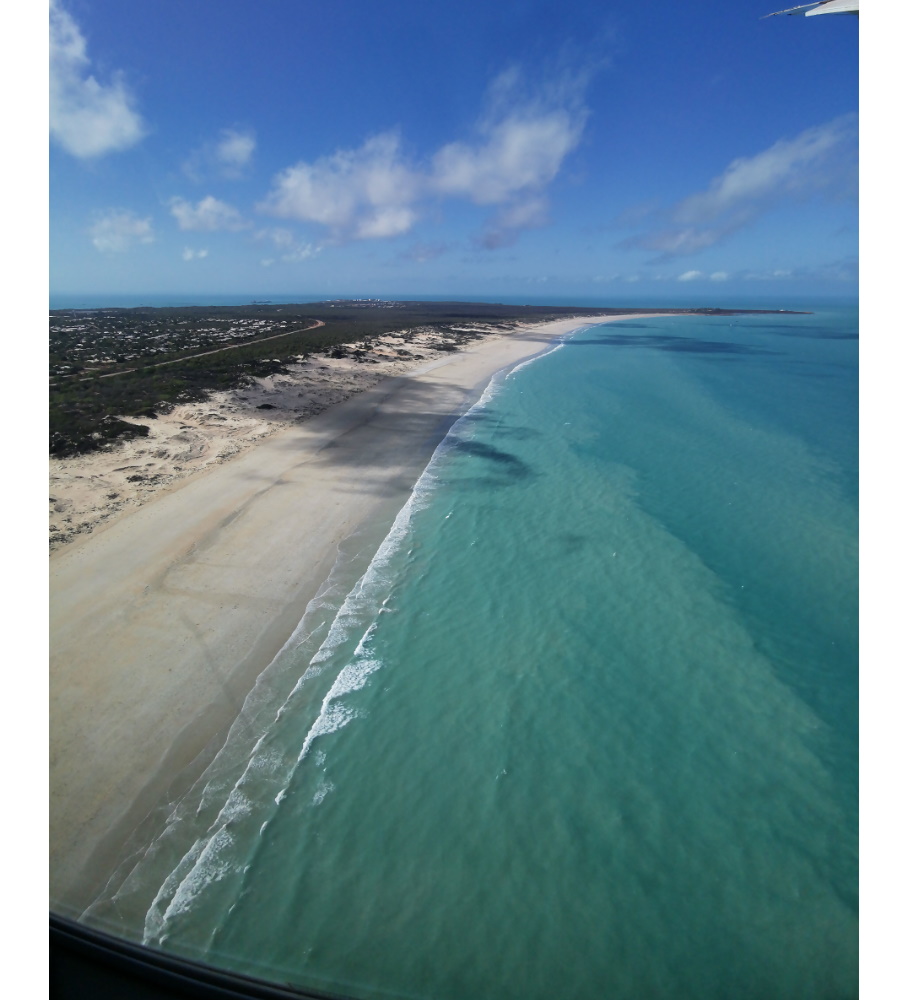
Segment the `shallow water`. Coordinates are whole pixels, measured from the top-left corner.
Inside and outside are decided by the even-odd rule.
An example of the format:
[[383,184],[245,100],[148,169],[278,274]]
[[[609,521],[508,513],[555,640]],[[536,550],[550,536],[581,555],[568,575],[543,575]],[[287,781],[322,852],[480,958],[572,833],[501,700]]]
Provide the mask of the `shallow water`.
[[249,699],[222,752],[192,792],[174,808],[165,833],[139,852],[87,918],[160,947],[253,974],[361,996],[668,998],[841,998],[856,993],[856,361],[856,313],[830,307],[811,316],[673,317],[588,327],[552,352],[496,378],[480,403],[453,428],[374,559],[350,546],[326,589]]

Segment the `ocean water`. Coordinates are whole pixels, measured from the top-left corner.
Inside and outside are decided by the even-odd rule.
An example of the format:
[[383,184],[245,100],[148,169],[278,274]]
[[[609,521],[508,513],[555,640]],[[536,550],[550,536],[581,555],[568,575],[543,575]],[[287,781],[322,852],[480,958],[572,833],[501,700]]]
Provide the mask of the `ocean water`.
[[84,918],[161,948],[254,975],[360,997],[658,1000],[840,1000],[856,995],[857,875],[857,317],[853,310],[828,306],[808,315],[655,318],[583,328],[546,355],[497,375],[480,401],[451,431],[376,552],[351,540],[327,585],[251,694],[222,751],[151,843],[141,845]]

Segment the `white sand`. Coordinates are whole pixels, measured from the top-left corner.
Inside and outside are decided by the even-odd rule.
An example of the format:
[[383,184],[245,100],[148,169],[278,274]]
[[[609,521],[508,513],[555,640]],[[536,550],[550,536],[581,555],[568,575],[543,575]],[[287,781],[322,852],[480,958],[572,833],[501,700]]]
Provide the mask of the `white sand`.
[[[93,530],[59,547],[51,556],[51,900],[57,912],[78,913],[103,885],[128,835],[152,807],[191,776],[226,733],[256,678],[285,642],[335,562],[338,545],[375,514],[398,511],[452,420],[471,405],[493,372],[540,351],[557,336],[581,325],[620,317],[560,321],[477,342],[465,351],[442,355],[406,375],[387,378],[299,424],[258,421],[252,397],[249,410],[229,412],[229,397],[193,407],[195,423],[183,442],[176,431],[189,419],[188,406],[156,424],[154,440],[55,467],[57,476],[112,476],[114,469],[136,464],[141,469],[168,469],[150,503],[130,504]],[[222,412],[231,429],[217,436],[198,432],[206,414]],[[119,490],[118,479],[84,490],[87,498]],[[191,461],[206,469],[181,480],[170,471]],[[358,378],[358,365],[327,363],[332,377],[342,368]],[[243,451],[223,464],[230,436]],[[203,439],[193,459],[176,450],[192,448],[195,434]],[[334,387],[336,394],[347,393],[347,379]],[[299,392],[293,383],[282,392]]]
[[[445,359],[447,355],[437,347],[450,339],[425,326],[377,337],[363,364],[349,357],[338,359],[315,353],[307,361],[286,365],[289,374],[250,379],[241,389],[211,393],[207,400],[180,405],[154,419],[121,417],[126,421],[150,427],[149,436],[119,443],[104,450],[65,459],[50,458],[49,530],[51,551],[112,520],[200,471],[229,459],[290,423],[300,423],[359,392],[368,390],[386,377],[408,373],[435,359]],[[519,324],[461,324],[454,329],[494,339],[500,326],[515,330]]]

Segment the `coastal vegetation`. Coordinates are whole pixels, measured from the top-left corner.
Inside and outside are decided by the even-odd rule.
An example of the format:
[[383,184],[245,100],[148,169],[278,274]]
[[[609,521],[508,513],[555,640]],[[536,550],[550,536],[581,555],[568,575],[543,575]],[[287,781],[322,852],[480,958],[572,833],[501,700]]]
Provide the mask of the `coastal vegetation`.
[[285,373],[287,365],[320,352],[337,357],[351,356],[363,364],[374,341],[398,329],[428,328],[442,336],[441,350],[454,350],[481,335],[470,327],[489,323],[499,329],[521,322],[542,322],[579,315],[628,314],[638,310],[448,302],[389,301],[368,299],[328,301],[293,305],[262,303],[222,307],[122,308],[50,311],[50,382],[49,453],[61,457],[112,447],[117,440],[148,435],[148,426],[120,418],[152,418],[179,403],[205,399],[211,391],[236,388],[253,378]]

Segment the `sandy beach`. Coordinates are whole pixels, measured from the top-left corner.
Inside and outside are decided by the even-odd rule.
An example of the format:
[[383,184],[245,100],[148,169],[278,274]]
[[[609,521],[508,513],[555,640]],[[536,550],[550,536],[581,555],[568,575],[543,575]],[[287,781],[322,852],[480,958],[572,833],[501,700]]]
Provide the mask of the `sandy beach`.
[[[377,372],[340,360],[313,359],[286,378],[180,409],[156,421],[150,439],[126,443],[113,452],[53,463],[50,495],[66,510],[77,510],[86,528],[61,534],[50,560],[51,617],[51,901],[55,911],[77,916],[107,881],[130,834],[157,806],[178,796],[216,751],[254,683],[290,635],[335,563],[339,544],[368,524],[389,524],[454,419],[472,404],[494,372],[546,349],[559,336],[587,323],[620,320],[618,315],[556,322],[483,337],[463,351],[423,354],[414,361],[387,358]],[[273,400],[264,410],[257,399]]]
[[[351,396],[374,387],[386,377],[409,374],[435,360],[446,359],[448,346],[457,346],[453,337],[429,327],[413,327],[377,337],[374,344],[345,344],[345,357],[334,357],[335,352],[316,353],[286,366],[286,373],[248,379],[238,390],[211,392],[205,400],[163,408],[152,418],[121,418],[148,428],[148,435],[75,457],[50,459],[49,538],[51,552],[116,519],[203,470],[229,460],[289,424],[302,423]],[[454,333],[489,341],[516,331],[521,324],[511,322],[499,324],[462,323],[453,327]],[[361,361],[348,352],[358,350]]]

